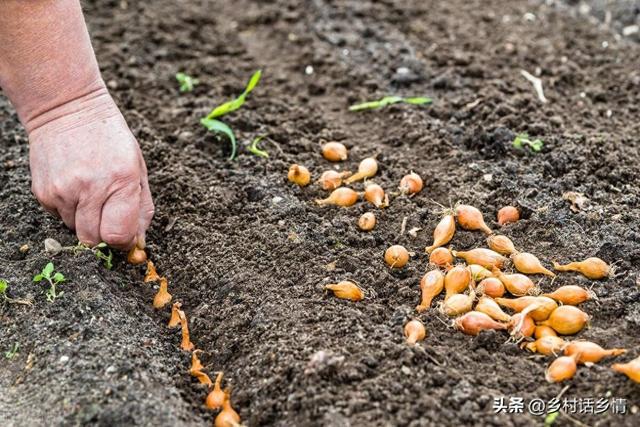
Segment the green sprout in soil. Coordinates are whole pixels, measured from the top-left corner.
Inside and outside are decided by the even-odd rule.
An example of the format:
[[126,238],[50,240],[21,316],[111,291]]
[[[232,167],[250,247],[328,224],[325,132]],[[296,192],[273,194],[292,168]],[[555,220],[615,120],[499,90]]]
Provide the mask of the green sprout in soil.
[[251,153],[257,156],[267,158],[269,157],[269,155],[266,151],[259,148],[258,146],[259,142],[267,135],[260,135],[253,140],[249,146],[248,149]]
[[544,427],[548,427],[553,425],[559,414],[559,412],[557,411],[549,413],[545,418],[544,423]]
[[17,342],[15,342],[12,348],[4,353],[5,358],[11,360],[9,359],[13,359],[15,357],[19,350],[19,343]]
[[103,261],[104,267],[110,270],[113,268],[113,254],[106,243],[102,242],[95,246],[91,247],[83,243],[79,242],[74,246],[62,247],[61,245],[59,250],[70,250],[76,255],[84,251],[89,251],[93,252],[98,259]]
[[381,108],[390,105],[398,103],[403,103],[415,105],[426,105],[432,103],[432,99],[427,97],[411,97],[405,98],[397,96],[387,96],[375,101],[370,101],[358,104],[352,105],[349,107],[349,111],[355,112],[356,111],[361,111]]
[[529,146],[533,152],[540,152],[542,149],[544,144],[541,139],[537,139],[533,140],[529,139],[529,135],[526,133],[522,133],[517,135],[512,144],[515,148],[519,149],[523,149],[525,145]]
[[60,297],[65,293],[62,291],[57,293],[56,286],[65,281],[65,276],[60,272],[56,272],[53,263],[49,262],[43,269],[40,274],[35,275],[32,281],[37,283],[45,279],[49,284],[49,288],[46,293],[47,299],[50,302],[54,302],[56,298]]
[[256,87],[261,77],[261,70],[257,70],[251,77],[243,93],[234,99],[224,103],[216,107],[205,117],[200,120],[201,124],[210,131],[214,133],[222,133],[228,138],[231,143],[232,149],[230,160],[235,159],[237,148],[237,144],[235,136],[230,127],[225,123],[215,118],[217,118],[232,112],[240,108],[244,103],[248,94]]
[[182,72],[178,72],[175,77],[179,84],[179,89],[181,93],[191,92],[195,86],[200,82],[198,80]]

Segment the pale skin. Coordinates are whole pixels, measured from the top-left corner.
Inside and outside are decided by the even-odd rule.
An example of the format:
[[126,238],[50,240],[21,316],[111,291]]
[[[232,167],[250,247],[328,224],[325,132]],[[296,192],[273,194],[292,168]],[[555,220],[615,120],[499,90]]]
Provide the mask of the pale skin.
[[29,136],[32,191],[42,206],[48,211],[60,217],[68,227],[76,231],[78,239],[85,244],[94,245],[104,241],[111,246],[127,250],[136,244],[144,248],[145,234],[153,216],[154,207],[148,185],[146,165],[137,142],[109,93],[101,76],[78,0],[1,0],[0,5],[0,86],[15,108]]

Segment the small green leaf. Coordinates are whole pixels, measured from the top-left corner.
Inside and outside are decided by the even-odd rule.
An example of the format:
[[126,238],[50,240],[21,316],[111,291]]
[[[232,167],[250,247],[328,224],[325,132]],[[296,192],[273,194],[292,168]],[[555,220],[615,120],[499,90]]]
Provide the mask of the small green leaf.
[[559,415],[559,413],[560,412],[556,411],[548,414],[545,418],[544,423],[545,427],[547,427],[552,426]]
[[358,104],[353,105],[349,107],[349,111],[360,111],[380,108],[384,107],[388,105],[399,103],[401,102],[414,105],[421,105],[428,104],[432,103],[432,99],[427,97],[414,97],[404,98],[397,96],[387,96],[375,101],[370,101]]
[[180,86],[179,88],[180,92],[190,92],[193,90],[194,86],[198,84],[198,80],[193,78],[185,73],[180,72],[175,75],[176,80],[179,82]]
[[44,276],[41,274],[39,274],[35,276],[34,275],[33,282],[39,282],[44,279]]
[[530,141],[530,143],[529,145],[534,152],[539,152],[541,151],[543,147],[543,143],[542,140],[538,139],[533,140],[535,141]]
[[7,284],[6,280],[0,279],[0,295],[4,295],[5,294],[8,287],[8,282]]
[[57,282],[58,283],[63,282],[65,281],[65,277],[62,273],[58,272],[57,271],[53,277],[53,281]]
[[432,103],[432,99],[427,97],[412,97],[410,98],[404,98],[403,102],[414,105],[421,105],[428,104]]
[[202,118],[200,122],[205,127],[210,131],[214,133],[221,133],[225,135],[230,140],[232,148],[232,152],[230,158],[231,161],[236,157],[237,144],[235,136],[233,132],[229,126],[223,122],[218,120],[206,118]]
[[42,275],[47,278],[49,278],[51,274],[54,270],[54,266],[52,262],[49,262],[44,268],[42,271]]
[[258,143],[267,135],[260,135],[254,139],[248,148],[249,151],[255,155],[261,157],[268,158],[269,154],[265,151],[259,148]]
[[96,247],[97,249],[106,248],[107,246],[108,245],[104,242],[99,243]]
[[244,103],[248,94],[253,90],[258,83],[262,74],[260,69],[253,74],[248,83],[243,93],[236,98],[230,101],[224,103],[216,107],[207,115],[206,119],[213,119],[224,115],[234,111],[240,108]]

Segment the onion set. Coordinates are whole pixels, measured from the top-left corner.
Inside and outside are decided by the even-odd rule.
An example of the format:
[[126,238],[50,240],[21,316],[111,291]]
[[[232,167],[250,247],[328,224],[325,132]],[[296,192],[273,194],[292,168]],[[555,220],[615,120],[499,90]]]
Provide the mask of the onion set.
[[497,278],[501,281],[508,292],[515,296],[520,296],[527,295],[535,291],[536,287],[532,280],[523,274],[505,274],[496,268],[493,268],[492,271],[496,278]]
[[402,194],[412,195],[416,194],[422,190],[423,186],[423,179],[417,174],[413,172],[409,174],[404,176],[401,180],[400,184],[399,189]]
[[223,378],[223,372],[218,372],[213,388],[208,394],[205,400],[205,406],[210,409],[216,410],[221,408],[223,406],[225,399],[225,394],[221,387],[221,383]]
[[288,173],[288,179],[289,181],[302,187],[308,185],[311,179],[311,175],[309,171],[306,167],[300,165],[294,164],[290,166]]
[[400,268],[404,267],[407,263],[409,259],[409,254],[407,250],[403,246],[399,245],[393,245],[386,250],[384,256],[385,261],[390,268]]
[[543,274],[552,277],[556,277],[555,273],[552,272],[544,267],[537,257],[532,254],[524,252],[516,252],[510,256],[516,269],[520,272],[526,274]]
[[444,302],[441,303],[440,308],[440,312],[449,316],[454,317],[468,312],[472,310],[474,300],[476,295],[473,289],[470,290],[468,295],[462,294],[454,294],[450,296],[445,298]]
[[144,249],[140,248],[137,244],[128,252],[127,260],[130,264],[135,265],[139,265],[144,263],[147,259],[147,255]]
[[423,323],[416,319],[414,319],[405,324],[404,329],[404,335],[408,344],[415,344],[419,341],[423,341],[426,336],[426,330]]
[[561,265],[554,262],[553,267],[556,271],[563,272],[571,271],[580,273],[586,277],[593,280],[602,279],[611,276],[611,268],[606,262],[599,258],[595,257],[591,257],[579,262],[572,262],[565,265]]
[[532,352],[542,354],[547,356],[556,355],[556,356],[561,353],[563,349],[567,344],[563,338],[556,336],[544,336],[526,344],[525,348]]
[[491,235],[487,237],[487,244],[490,249],[501,254],[506,255],[510,255],[517,252],[515,247],[512,241],[507,236],[501,235]]
[[232,408],[230,401],[230,393],[227,389],[224,393],[225,395],[222,406],[222,409],[215,419],[214,424],[215,427],[240,427],[240,417],[238,413]]
[[429,309],[434,298],[441,293],[444,287],[444,276],[438,269],[427,272],[420,281],[421,297],[421,303],[415,308],[419,313]]
[[588,324],[589,316],[578,308],[570,305],[561,305],[552,312],[547,320],[539,323],[541,325],[549,326],[562,335],[574,335],[584,328],[584,326]]
[[342,143],[334,142],[328,142],[322,146],[322,154],[325,159],[334,162],[345,161],[348,157],[348,152],[346,147]]
[[491,229],[485,224],[481,211],[472,206],[466,205],[458,205],[455,209],[458,222],[463,229],[474,231],[479,229],[488,235],[492,233]]
[[597,363],[606,357],[618,356],[625,353],[627,349],[620,349],[616,348],[612,349],[605,349],[595,343],[587,341],[577,340],[569,343],[564,349],[564,354],[570,356],[575,354],[579,354],[577,361],[579,363]]
[[349,172],[340,172],[329,170],[322,173],[321,177],[319,178],[318,182],[323,190],[334,190],[342,185],[344,179],[352,174]]
[[440,247],[433,250],[429,257],[429,263],[436,266],[447,269],[452,265],[453,261],[453,257],[451,253],[448,249]]
[[358,198],[358,193],[353,190],[345,187],[341,187],[334,190],[327,198],[323,199],[317,199],[316,203],[321,206],[330,205],[334,205],[344,207],[348,207],[353,205],[357,202]]
[[444,280],[444,287],[446,292],[445,299],[455,294],[459,294],[467,289],[472,280],[471,273],[468,267],[461,264],[450,269],[446,274]]
[[520,218],[520,214],[517,208],[510,206],[505,206],[498,211],[497,218],[498,224],[501,226],[505,225],[509,223],[513,223],[517,222]]
[[376,218],[374,214],[370,212],[367,212],[360,216],[358,220],[358,227],[363,231],[369,231],[373,229],[375,227],[376,223]]
[[553,292],[545,294],[544,295],[566,305],[577,305],[586,301],[597,298],[594,292],[590,290],[588,290],[576,285],[566,285],[558,288]]
[[479,311],[471,311],[453,320],[455,328],[466,334],[475,336],[484,330],[503,330],[507,329],[507,325],[499,322],[493,319],[488,315]]
[[627,363],[619,363],[613,364],[611,368],[615,371],[624,374],[636,383],[640,383],[640,357],[638,357]]
[[574,354],[570,356],[561,356],[554,360],[548,367],[545,373],[545,378],[549,383],[561,382],[572,378],[575,374],[577,370],[577,361],[580,354]]
[[168,291],[168,282],[165,277],[161,277],[159,280],[160,283],[158,291],[154,297],[153,304],[154,308],[158,309],[162,308],[171,301],[172,295]]
[[357,172],[346,179],[345,182],[348,184],[359,181],[363,179],[372,177],[376,174],[378,169],[378,165],[376,159],[372,157],[368,157],[370,158],[366,158],[360,162]]
[[384,190],[379,184],[370,183],[365,187],[364,197],[367,201],[371,203],[377,208],[383,208],[389,206],[389,200],[388,195],[385,194]]
[[479,300],[474,309],[475,310],[486,314],[495,320],[503,322],[507,322],[512,318],[508,314],[503,311],[498,304],[491,298],[486,296],[482,296]]
[[505,292],[505,288],[503,283],[497,278],[490,277],[484,279],[477,285],[476,290],[480,295],[484,295],[488,296],[492,298],[498,298],[503,296]]
[[364,292],[354,283],[350,281],[342,281],[336,284],[328,284],[324,286],[324,290],[331,290],[337,298],[350,300],[356,302],[364,299]]
[[507,260],[505,257],[492,250],[484,248],[478,248],[467,251],[457,251],[453,250],[451,251],[454,257],[461,258],[465,260],[469,264],[476,264],[486,268],[489,267],[501,268]]
[[160,277],[157,273],[156,269],[153,262],[151,260],[147,260],[147,270],[144,279],[145,284],[146,283],[159,281]]
[[425,249],[426,253],[430,253],[437,248],[442,246],[448,243],[453,237],[455,233],[455,218],[453,214],[447,214],[440,220],[433,233],[433,244]]

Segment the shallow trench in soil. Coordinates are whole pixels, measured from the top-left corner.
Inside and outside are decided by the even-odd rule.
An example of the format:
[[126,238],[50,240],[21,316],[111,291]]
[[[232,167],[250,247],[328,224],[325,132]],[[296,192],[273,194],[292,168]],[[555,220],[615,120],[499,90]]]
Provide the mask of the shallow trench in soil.
[[[543,373],[550,359],[526,353],[500,333],[483,333],[475,339],[456,332],[436,309],[417,316],[418,282],[429,266],[425,250],[443,207],[463,201],[481,208],[490,227],[498,230],[495,218],[498,208],[512,203],[522,211],[522,221],[500,229],[521,249],[537,254],[546,265],[597,255],[617,267],[615,278],[595,282],[570,273],[552,281],[537,277],[544,292],[569,283],[591,288],[600,298],[581,307],[592,316],[590,327],[576,337],[630,350],[623,361],[639,356],[640,174],[639,157],[640,46],[618,32],[628,21],[607,27],[598,20],[598,2],[593,2],[594,19],[587,18],[575,2],[479,1],[369,1],[339,0],[126,2],[100,1],[84,2],[90,32],[105,79],[143,149],[157,212],[147,239],[149,254],[187,314],[192,337],[210,374],[221,370],[245,425],[543,425],[544,415],[494,413],[494,398],[625,398],[627,414],[560,414],[556,425],[638,425],[640,393],[636,384],[609,369],[613,359],[580,371],[566,384],[546,384]],[[0,98],[0,277],[10,282],[9,296],[33,299],[33,306],[0,304],[0,349],[3,353],[19,343],[16,355],[0,361],[0,417],[12,425],[212,425],[215,414],[202,406],[206,391],[188,374],[190,355],[179,350],[180,334],[166,328],[170,311],[151,308],[155,287],[141,283],[144,270],[128,265],[119,253],[110,272],[89,253],[57,255],[52,261],[68,277],[63,296],[51,305],[31,279],[50,259],[41,244],[47,236],[73,246],[75,236],[39,208],[29,192],[28,142],[9,103]],[[285,181],[290,163],[305,164],[315,176],[334,166],[323,160],[318,149],[324,141],[340,141],[350,149],[350,159],[339,170],[355,170],[360,159],[376,154],[381,168],[374,180],[392,193],[403,175],[413,170],[425,179],[425,189],[413,198],[395,196],[386,210],[376,210],[363,202],[349,209],[316,206],[314,200],[325,195],[315,184],[301,190]],[[215,105],[238,94],[254,70],[262,68],[264,77],[243,108],[226,117],[242,144],[238,160],[228,161],[228,146],[199,127],[198,120]],[[348,113],[349,104],[390,94],[433,97],[430,106],[393,105],[377,112]],[[356,305],[323,293],[323,284],[346,279],[357,281],[369,297]],[[405,268],[391,271],[383,264],[383,250],[397,243],[416,253]],[[416,347],[407,346],[401,333],[404,322],[416,316],[427,325],[428,339]],[[544,140],[541,153],[513,149],[511,141],[521,131]],[[457,250],[485,246],[483,234],[459,230],[452,243]],[[179,95],[173,74],[182,70],[200,79],[193,92]],[[548,103],[541,104],[520,69],[541,75]],[[379,220],[375,230],[366,234],[355,228],[358,216],[373,209]],[[244,145],[259,134],[269,134],[262,144],[270,158],[254,157]],[[561,195],[568,191],[584,193],[589,202],[576,212]],[[308,363],[321,350],[327,355],[321,364]],[[404,221],[407,229],[420,228],[415,238],[401,230]]]

